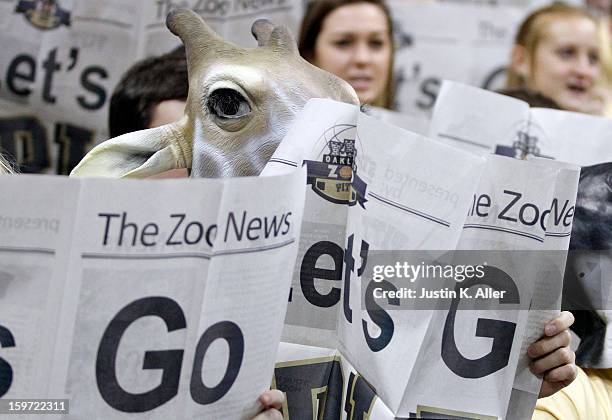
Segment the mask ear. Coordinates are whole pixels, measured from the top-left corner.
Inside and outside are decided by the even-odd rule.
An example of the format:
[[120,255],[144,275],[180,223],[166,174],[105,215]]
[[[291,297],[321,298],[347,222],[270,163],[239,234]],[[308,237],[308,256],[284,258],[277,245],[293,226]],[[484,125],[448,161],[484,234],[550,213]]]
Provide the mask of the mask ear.
[[190,140],[191,136],[186,136],[187,122],[187,117],[177,122],[158,127],[125,134],[102,143],[91,150],[73,170],[70,175],[76,177],[118,177],[145,178],[171,169],[191,167],[192,145]]
[[531,74],[531,61],[530,54],[524,46],[520,45],[514,45],[511,55],[511,61],[510,65],[512,69],[518,75],[525,81],[529,79],[529,75]]

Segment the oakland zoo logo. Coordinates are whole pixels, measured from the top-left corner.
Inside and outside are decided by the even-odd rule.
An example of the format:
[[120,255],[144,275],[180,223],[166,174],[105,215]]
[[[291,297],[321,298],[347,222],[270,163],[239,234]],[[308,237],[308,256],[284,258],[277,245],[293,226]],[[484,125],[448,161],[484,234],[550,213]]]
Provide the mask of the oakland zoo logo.
[[56,0],[36,0],[30,1],[24,0],[20,0],[14,12],[23,14],[26,19],[34,26],[40,29],[46,30],[56,28],[62,25],[70,26],[70,12],[67,11],[61,8]]
[[340,124],[327,129],[322,136],[325,140],[325,147],[322,157],[322,161],[305,161],[307,168],[307,184],[311,185],[313,191],[326,200],[338,204],[345,204],[351,206],[357,203],[364,209],[366,185],[358,176],[356,162],[357,151],[355,146],[356,130],[356,125]]
[[512,146],[500,145],[496,146],[495,154],[513,157],[521,159],[525,159],[529,156],[533,156],[552,159],[552,157],[542,154],[540,147],[543,143],[546,145],[547,138],[540,126],[531,121],[524,121],[519,123],[511,130],[512,141]]

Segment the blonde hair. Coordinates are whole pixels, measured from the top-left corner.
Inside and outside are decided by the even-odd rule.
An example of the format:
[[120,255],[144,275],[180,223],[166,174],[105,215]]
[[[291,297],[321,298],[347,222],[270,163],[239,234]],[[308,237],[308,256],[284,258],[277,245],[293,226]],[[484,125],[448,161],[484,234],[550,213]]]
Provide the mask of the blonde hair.
[[600,45],[600,59],[602,74],[599,82],[601,91],[609,93],[603,97],[604,107],[603,114],[608,117],[612,117],[612,97],[610,93],[612,86],[612,43],[610,35],[610,16],[602,17],[599,22],[598,33]]
[[[562,3],[555,3],[539,9],[530,14],[521,24],[515,38],[514,46],[520,46],[524,48],[528,54],[530,60],[534,60],[535,52],[539,43],[544,36],[547,26],[553,19],[567,17],[581,17],[589,19],[597,24],[596,20],[587,10]],[[507,72],[506,88],[519,88],[526,86],[526,80],[513,69],[510,65]]]

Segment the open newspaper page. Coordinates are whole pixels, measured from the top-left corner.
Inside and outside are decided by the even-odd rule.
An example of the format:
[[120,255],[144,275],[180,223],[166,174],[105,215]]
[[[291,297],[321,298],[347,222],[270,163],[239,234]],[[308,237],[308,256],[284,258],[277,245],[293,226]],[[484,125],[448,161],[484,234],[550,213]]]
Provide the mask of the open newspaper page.
[[298,255],[294,272],[282,341],[315,346],[337,348],[337,317],[342,304],[341,295],[346,225],[348,208],[347,204],[363,200],[361,192],[351,190],[351,163],[355,158],[356,127],[359,108],[355,106],[328,100],[314,99],[308,102],[263,171],[263,175],[278,173],[297,166],[305,165],[308,171],[306,197]]
[[[550,159],[539,159],[540,165],[558,168],[557,179],[541,189],[542,196],[555,185],[554,193],[547,209],[548,216],[542,226],[548,227],[539,260],[528,265],[538,272],[531,302],[531,308],[524,332],[517,333],[522,339],[519,364],[507,418],[520,418],[531,412],[537,396],[540,381],[529,372],[526,348],[542,334],[543,325],[553,317],[560,306],[559,298],[561,291],[566,256],[574,213],[578,174],[577,167],[571,169],[572,165],[551,161],[550,158],[567,159],[571,162],[576,162],[570,151],[577,148],[575,137],[570,138],[575,129],[553,130],[554,122],[584,121],[579,126],[583,137],[589,137],[589,142],[602,144],[597,127],[610,124],[603,119],[554,110],[528,109],[526,103],[490,92],[450,82],[445,82],[432,122],[430,134],[434,135],[440,140],[471,149],[474,153],[485,154],[493,152],[514,157],[546,156]],[[495,125],[496,120],[501,115],[510,123]],[[586,125],[586,120],[595,122],[593,131]],[[511,109],[510,104],[522,104],[522,108]],[[461,131],[466,133],[473,132],[472,137],[466,137]],[[476,201],[476,207],[488,203]],[[537,123],[536,120],[544,120],[543,124]],[[477,133],[488,133],[484,137]]]
[[512,146],[520,129],[524,126],[529,119],[529,105],[517,99],[481,89],[445,80],[443,84],[434,109],[429,131],[429,136],[462,149],[483,155],[496,151],[497,145]]
[[450,81],[444,81],[433,114],[429,132],[429,136],[479,154],[493,153],[520,158],[532,156],[554,159],[582,166],[612,161],[612,150],[608,145],[609,134],[612,130],[612,119],[559,110],[542,108],[530,108],[526,102],[511,97]]
[[443,3],[439,1],[422,1],[388,0],[394,20],[394,29],[397,41],[397,51],[395,57],[396,81],[395,98],[400,112],[418,116],[430,116],[443,79],[448,79],[490,89],[502,87],[516,29],[527,13],[524,8],[514,6],[507,0],[500,1],[494,6],[491,1],[482,1],[477,4],[470,4],[466,1],[455,1]]
[[[232,180],[231,188],[225,188],[217,222],[219,229],[209,270],[208,283],[205,290],[199,327],[200,334],[216,331],[237,339],[230,346],[229,364],[234,364],[238,368],[242,359],[240,371],[228,376],[229,369],[224,363],[216,364],[214,360],[224,361],[227,357],[222,346],[212,344],[206,355],[207,362],[202,371],[202,378],[212,378],[197,386],[202,392],[219,381],[229,384],[235,378],[235,383],[223,399],[218,399],[229,385],[220,386],[214,397],[214,404],[209,409],[206,397],[191,406],[187,418],[235,418],[251,418],[258,405],[255,400],[264,391],[269,389],[281,335],[297,250],[304,202],[305,168],[292,171],[290,176],[263,178],[241,178]],[[199,355],[196,349],[194,366],[201,362],[199,358],[205,350],[204,341],[201,337],[197,348],[203,350]],[[194,398],[194,377],[191,375],[191,394]],[[213,334],[208,341],[217,339]]]
[[[357,129],[329,139],[341,144],[354,140],[349,208],[337,214],[339,227],[344,218],[346,241],[340,255],[341,270],[335,286],[343,289],[335,304],[338,328],[321,335],[319,308],[303,306],[302,318],[311,321],[309,333],[295,334],[288,314],[285,329],[290,342],[281,343],[273,385],[288,393],[287,412],[291,416],[349,418],[355,413],[368,413],[371,418],[452,415],[468,418],[517,418],[532,410],[541,381],[525,369],[526,363],[525,343],[540,335],[545,316],[528,318],[530,304],[538,300],[538,274],[551,268],[538,260],[546,237],[546,221],[554,198],[570,201],[561,211],[571,212],[573,186],[559,192],[549,187],[576,179],[576,172],[561,180],[559,163],[527,162],[496,156],[484,159],[440,144],[360,114],[349,106],[316,99],[308,104],[289,134],[300,140],[281,144],[267,171],[283,171],[308,157],[313,141],[322,142],[313,129],[321,119],[329,126],[352,117]],[[475,278],[459,284],[454,278],[450,286],[488,295],[484,306],[461,296],[432,300],[428,306],[399,296],[378,298],[373,290],[395,291],[392,277],[373,280],[380,263],[389,260],[392,266],[401,256],[417,264],[434,261],[457,248],[468,254],[450,256],[475,265],[484,265],[488,274],[481,284]],[[416,276],[416,287],[433,286],[434,279]],[[340,145],[317,146],[341,157]],[[303,263],[298,260],[291,299],[295,291]],[[318,276],[333,274],[330,258]],[[563,226],[550,231],[567,244],[567,237],[562,235]],[[331,291],[319,283],[318,294]],[[333,333],[339,336],[337,348],[333,346]],[[561,280],[557,272],[555,287],[560,290]],[[322,191],[328,186],[322,182],[316,185]],[[327,348],[318,343],[330,339]],[[406,252],[422,251],[417,257]]]
[[0,143],[1,149],[21,162],[21,172],[68,174],[93,145],[108,138],[106,129],[108,101],[121,75],[135,60],[140,32],[140,11],[142,2],[128,0],[108,2],[98,2],[83,0],[68,0],[53,2],[20,0],[0,2],[0,43],[3,47],[0,63],[0,130],[3,134]]
[[608,118],[552,109],[538,108],[532,108],[530,114],[530,124],[528,129],[531,143],[538,148],[536,156],[548,157],[582,166],[586,166],[604,162],[612,162],[612,149],[610,145],[610,133],[612,133],[612,120]]
[[[600,229],[607,217],[606,210],[599,204],[607,199],[605,192],[609,187],[608,177],[612,156],[612,149],[608,146],[612,123],[610,119],[551,109],[532,108],[526,117],[518,115],[513,141],[502,133],[497,137],[489,137],[488,148],[474,149],[483,153],[491,152],[522,158],[538,157],[557,159],[582,166],[576,204],[576,216],[578,220],[573,222],[572,243],[565,278],[564,306],[572,310],[587,309],[576,314],[579,319],[577,330],[585,346],[577,349],[577,359],[582,367],[612,368],[612,337],[606,326],[612,319],[612,313],[609,309],[612,295],[612,289],[602,274],[608,271],[612,260],[608,253],[612,247],[611,234]],[[434,127],[449,127],[461,121],[465,121],[465,130],[480,130],[480,125],[487,125],[487,117],[494,118],[499,114],[495,107],[482,107],[482,98],[490,97],[501,103],[510,99],[474,88],[466,88],[449,81],[448,90],[457,106],[454,113],[434,113],[431,132],[441,141],[449,141]],[[483,115],[482,123],[473,124],[464,117],[476,113]],[[449,105],[442,96],[435,109],[448,110]],[[457,94],[463,90],[463,99]]]
[[340,296],[343,285],[344,249],[346,235],[347,205],[366,202],[362,188],[350,184],[353,176],[351,167],[357,154],[357,140],[356,127],[359,111],[358,107],[331,101],[314,99],[308,103],[266,167],[264,174],[281,173],[294,166],[304,164],[308,169],[308,185],[300,248],[294,275],[293,285],[285,323],[284,340],[280,345],[272,386],[286,393],[287,402],[283,409],[288,418],[323,418],[333,420],[351,418],[366,414],[376,420],[391,420],[396,417],[377,396],[374,390],[338,350],[337,320],[344,306]]
[[[381,399],[396,416],[409,417],[411,410],[405,403],[405,395],[419,391],[408,386],[418,363],[417,357],[430,324],[435,302],[428,307],[415,307],[411,298],[383,297],[380,293],[394,290],[393,276],[387,276],[382,282],[364,274],[372,272],[374,264],[392,267],[411,256],[408,251],[421,250],[432,253],[432,257],[455,248],[483,166],[483,159],[433,141],[424,137],[386,124],[361,114],[357,125],[357,158],[355,164],[354,183],[363,184],[367,200],[361,205],[350,206],[348,214],[343,299],[338,325],[341,342],[340,351],[373,388]],[[419,279],[417,284],[427,283],[429,279]],[[433,388],[427,388],[428,392],[435,392]]]
[[[519,358],[527,356],[521,352],[521,343],[533,290],[533,279],[538,272],[537,255],[523,250],[541,250],[545,232],[540,219],[550,205],[550,184],[555,182],[556,170],[502,157],[490,156],[473,199],[455,255],[455,261],[484,269],[484,277],[475,276],[456,283],[454,295],[448,311],[436,311],[430,326],[430,333],[424,343],[407,397],[417,413],[430,415],[443,414],[471,418],[490,418],[505,418]],[[514,200],[520,194],[521,202]],[[530,211],[528,220],[526,210]],[[465,396],[475,395],[473,399]]]
[[545,226],[546,231],[543,246],[543,251],[539,253],[539,265],[541,269],[535,280],[534,289],[520,352],[520,357],[515,378],[513,394],[506,419],[517,419],[528,418],[532,414],[541,385],[542,380],[531,373],[528,366],[530,360],[526,355],[527,347],[533,343],[541,337],[546,324],[557,316],[561,307],[561,295],[563,287],[563,281],[575,207],[580,171],[578,166],[548,159],[530,157],[529,161],[549,167],[557,167],[558,169],[550,211],[546,217]]
[[186,391],[179,392],[179,386],[185,383],[181,375],[183,365],[193,367],[186,359],[195,349],[195,335],[198,319],[192,317],[200,311],[212,249],[212,226],[216,221],[220,202],[206,197],[222,197],[222,184],[189,183],[188,188],[179,188],[179,182],[122,181],[122,185],[102,180],[83,180],[72,250],[72,262],[68,276],[61,323],[62,334],[56,349],[56,360],[51,390],[71,400],[71,416],[80,417],[110,416],[129,417],[128,413],[139,412],[184,416],[188,400]]
[[[2,235],[2,258],[11,260],[2,266],[2,322],[1,367],[16,379],[5,394],[13,398],[36,397],[69,398],[71,418],[131,418],[137,412],[149,418],[251,418],[258,408],[257,397],[270,386],[296,252],[304,197],[304,170],[295,170],[285,176],[220,180],[181,180],[151,181],[51,179],[44,177],[1,177],[3,191],[21,191],[19,200],[3,202],[0,211],[6,221],[8,235]],[[52,192],[62,194],[63,200],[40,201]],[[15,255],[17,248],[30,251]],[[251,199],[253,191],[257,191],[258,200]]]
[[178,3],[168,0],[140,0],[142,7],[141,11],[143,22],[140,43],[140,56],[158,55],[180,45],[180,40],[167,30],[165,22],[167,14],[178,7],[188,8],[199,14],[212,29],[224,39],[244,47],[256,47],[256,42],[251,32],[251,25],[258,19],[266,18],[276,24],[282,24],[288,26],[292,33],[297,34],[303,11],[304,2],[300,0],[267,0],[263,1],[241,0],[190,0]]
[[[70,240],[76,210],[75,204],[80,186],[63,178],[41,178],[27,175],[13,176],[0,176],[0,189],[6,197],[0,203],[0,398],[41,398],[46,395],[53,353],[53,347],[58,330],[57,323],[60,311],[69,248],[65,246]],[[62,191],[62,200],[56,200],[57,191]]]

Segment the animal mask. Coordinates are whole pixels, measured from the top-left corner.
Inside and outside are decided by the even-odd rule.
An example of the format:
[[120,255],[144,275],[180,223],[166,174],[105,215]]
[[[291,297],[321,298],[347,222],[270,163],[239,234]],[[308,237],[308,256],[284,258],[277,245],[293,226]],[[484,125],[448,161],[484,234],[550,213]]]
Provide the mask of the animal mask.
[[285,26],[275,26],[266,20],[257,20],[252,27],[252,32],[258,43],[258,48],[245,49],[223,40],[208,27],[198,14],[182,9],[169,13],[166,23],[171,32],[180,37],[186,48],[189,79],[189,92],[184,116],[180,121],[160,127],[126,134],[107,141],[93,148],[72,172],[71,176],[146,177],[175,168],[191,168],[192,177],[222,177],[255,175],[259,174],[283,137],[296,114],[310,98],[327,98],[358,105],[358,98],[351,86],[345,81],[312,65],[300,57],[294,39]]

